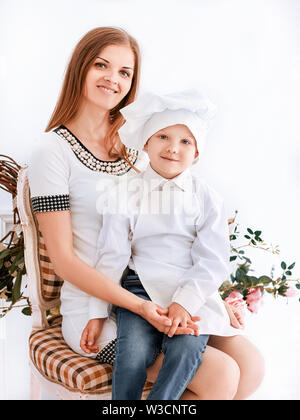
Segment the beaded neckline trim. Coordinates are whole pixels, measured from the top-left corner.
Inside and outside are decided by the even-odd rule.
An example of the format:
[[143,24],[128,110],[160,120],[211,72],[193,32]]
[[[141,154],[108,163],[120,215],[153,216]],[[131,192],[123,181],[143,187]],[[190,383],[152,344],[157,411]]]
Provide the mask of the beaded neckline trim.
[[[62,125],[54,130],[60,137],[67,141],[70,145],[72,150],[78,159],[86,166],[90,169],[94,171],[101,172],[118,176],[122,175],[129,171],[131,167],[124,159],[119,158],[115,161],[103,161],[97,158],[82,144],[78,138],[69,131],[66,127]],[[127,152],[132,156],[129,156],[129,161],[134,165],[137,159],[138,151],[134,149],[127,148]]]

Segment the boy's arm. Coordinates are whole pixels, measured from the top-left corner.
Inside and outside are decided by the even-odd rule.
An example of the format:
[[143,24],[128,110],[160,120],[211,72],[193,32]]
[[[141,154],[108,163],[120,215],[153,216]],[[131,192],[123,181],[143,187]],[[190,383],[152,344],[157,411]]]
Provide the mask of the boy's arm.
[[[131,244],[129,236],[130,230],[130,219],[128,215],[110,214],[103,214],[103,225],[100,231],[97,244],[97,251],[95,268],[115,283],[119,283],[123,272],[128,265],[131,254]],[[111,307],[109,303],[91,296],[89,300],[89,319],[100,318],[104,318],[108,317]]]
[[172,301],[180,304],[193,316],[205,302],[208,296],[217,291],[222,283],[227,279],[230,274],[230,266],[229,262],[230,256],[230,247],[228,225],[223,203],[219,196],[211,189],[205,186],[203,218],[199,222],[196,227],[197,231],[197,235],[194,241],[191,251],[193,266],[185,272],[180,282],[181,286],[176,290],[173,296]]

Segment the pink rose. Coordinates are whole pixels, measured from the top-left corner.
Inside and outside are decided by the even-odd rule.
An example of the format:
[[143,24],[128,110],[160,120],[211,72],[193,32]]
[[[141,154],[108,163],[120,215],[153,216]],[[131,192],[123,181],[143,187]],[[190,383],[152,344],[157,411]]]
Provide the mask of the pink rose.
[[285,292],[285,296],[289,298],[297,296],[299,293],[299,292],[296,288],[295,286],[291,285],[289,285],[287,291]]
[[262,303],[262,292],[260,288],[251,288],[247,291],[249,292],[247,296],[246,297],[246,301],[248,306],[248,310],[251,312],[256,313],[258,312],[258,310]]
[[252,288],[248,289],[248,295],[246,296],[246,300],[249,301],[257,301],[261,299],[262,297],[262,293],[260,288],[259,287],[257,288]]

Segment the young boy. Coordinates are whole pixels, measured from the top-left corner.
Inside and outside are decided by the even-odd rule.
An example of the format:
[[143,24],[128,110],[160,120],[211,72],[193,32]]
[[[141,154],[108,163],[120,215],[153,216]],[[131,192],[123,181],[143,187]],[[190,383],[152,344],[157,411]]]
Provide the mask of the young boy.
[[[139,316],[123,308],[117,308],[117,340],[113,374],[112,399],[130,400],[140,399],[146,378],[146,368],[153,364],[160,350],[164,352],[164,361],[157,379],[148,397],[151,400],[178,400],[201,364],[203,354],[210,334],[230,336],[238,334],[238,330],[232,328],[226,311],[218,292],[219,287],[229,274],[229,238],[227,221],[220,198],[212,189],[194,175],[190,169],[198,160],[199,152],[203,147],[207,127],[208,109],[197,93],[189,92],[185,94],[160,96],[146,95],[121,111],[127,121],[119,131],[122,142],[127,146],[146,150],[151,162],[144,172],[121,182],[117,188],[109,192],[105,210],[102,205],[103,223],[98,243],[99,252],[96,265],[99,270],[114,281],[119,282],[129,291],[147,300],[151,300],[163,307],[167,307],[172,324],[162,333]],[[193,334],[173,335],[178,327],[189,328],[196,319],[199,329]],[[103,308],[103,318],[109,315],[110,307],[107,303],[92,298],[93,304]]]

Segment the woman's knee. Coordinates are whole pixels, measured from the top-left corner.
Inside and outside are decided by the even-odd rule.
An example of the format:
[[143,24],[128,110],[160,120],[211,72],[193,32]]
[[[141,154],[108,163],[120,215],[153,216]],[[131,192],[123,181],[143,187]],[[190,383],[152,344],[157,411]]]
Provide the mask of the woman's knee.
[[240,366],[241,376],[240,382],[239,389],[235,398],[238,399],[245,399],[255,392],[263,381],[265,374],[265,362],[263,356],[255,346],[253,345],[251,353],[249,352],[247,359],[240,362]]
[[201,400],[232,400],[236,394],[239,385],[240,377],[240,370],[238,365],[233,358],[222,352],[208,347],[208,351],[207,354],[204,353],[203,363],[189,387]]
[[224,366],[224,372],[222,377],[224,393],[224,399],[231,400],[233,399],[237,392],[239,386],[240,376],[240,369],[238,365],[235,360],[230,357],[229,356],[229,360],[227,360]]
[[214,385],[216,388],[215,392],[218,392],[219,396],[218,400],[219,399],[224,400],[233,400],[237,392],[239,386],[240,376],[240,370],[238,365],[235,360],[228,356],[224,354],[222,364],[218,369],[218,373],[215,379],[216,379]]
[[236,361],[240,370],[240,379],[238,391],[234,399],[244,399],[250,396],[259,386],[264,378],[265,370],[265,364],[263,356],[253,343],[244,336],[224,337],[216,337],[212,336],[210,339],[210,345],[217,349],[224,352]]

